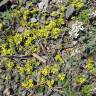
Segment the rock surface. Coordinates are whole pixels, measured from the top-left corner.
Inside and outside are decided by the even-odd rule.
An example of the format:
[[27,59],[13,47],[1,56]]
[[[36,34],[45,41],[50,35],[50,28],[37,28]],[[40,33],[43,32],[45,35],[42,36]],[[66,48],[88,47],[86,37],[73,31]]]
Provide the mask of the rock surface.
[[71,5],[70,4],[67,8],[67,10],[65,14],[66,19],[67,19],[72,15],[75,10],[73,6]]

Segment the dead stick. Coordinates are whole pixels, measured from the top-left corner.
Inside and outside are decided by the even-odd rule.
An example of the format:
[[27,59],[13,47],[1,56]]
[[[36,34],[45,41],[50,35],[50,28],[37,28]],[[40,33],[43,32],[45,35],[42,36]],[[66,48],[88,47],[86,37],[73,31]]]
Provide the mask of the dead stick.
[[34,57],[40,61],[44,63],[46,63],[47,60],[42,57],[41,57],[35,53],[31,54],[33,55],[31,56],[19,55],[15,56],[17,55],[9,56],[0,56],[1,59],[2,57],[9,58],[13,58],[24,59],[28,59],[32,58],[32,56]]
[[32,56],[36,58],[40,61],[44,63],[46,63],[46,60],[35,53],[33,53]]

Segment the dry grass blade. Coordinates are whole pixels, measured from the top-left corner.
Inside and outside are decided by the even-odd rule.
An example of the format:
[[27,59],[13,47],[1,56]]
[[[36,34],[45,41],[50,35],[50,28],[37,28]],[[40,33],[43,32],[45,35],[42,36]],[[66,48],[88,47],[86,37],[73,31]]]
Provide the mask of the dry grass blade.
[[32,56],[38,59],[38,60],[44,63],[46,63],[46,60],[35,53],[31,54],[34,55]]

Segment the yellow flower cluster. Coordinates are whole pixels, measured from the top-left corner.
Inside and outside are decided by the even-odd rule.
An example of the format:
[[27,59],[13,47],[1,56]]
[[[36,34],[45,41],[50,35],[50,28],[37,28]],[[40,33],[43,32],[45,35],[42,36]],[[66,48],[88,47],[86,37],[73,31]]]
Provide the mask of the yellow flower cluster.
[[60,29],[58,28],[54,28],[52,29],[52,33],[55,39],[56,37],[57,39],[59,32],[60,34]]
[[63,63],[64,63],[64,61],[61,55],[59,54],[58,53],[55,57],[55,60],[60,62]]
[[46,81],[49,88],[50,87],[51,88],[53,86],[54,82],[53,78],[52,80],[48,80]]
[[19,73],[19,74],[23,74],[24,72],[24,68],[19,65],[16,66],[16,67]]
[[78,75],[75,79],[77,84],[82,84],[86,82],[87,78],[88,77],[82,74]]
[[41,85],[46,83],[45,77],[41,76],[40,81],[40,83]]
[[41,70],[42,75],[46,76],[49,75],[50,71],[50,66],[47,65],[46,67]]
[[6,64],[8,70],[11,70],[13,68],[14,64],[13,62],[8,62],[7,66]]
[[25,66],[25,71],[27,74],[31,74],[33,66],[32,68],[32,65],[29,63],[28,62]]
[[33,80],[31,79],[29,79],[27,80],[20,85],[24,88],[32,88],[34,84],[33,85]]
[[[51,86],[52,88],[56,80],[64,81],[63,80],[65,79],[65,75],[62,71],[62,73],[59,73],[59,70],[60,68],[58,64],[53,64],[55,65],[48,65],[44,68],[41,70],[39,71],[41,72],[40,83],[41,85],[45,85],[45,84],[49,87],[51,88]],[[50,74],[52,74],[56,77],[54,79],[50,78]],[[47,76],[49,77],[46,77]]]
[[65,79],[65,74],[64,73],[60,73],[58,76],[58,79],[62,81]]
[[14,37],[13,38],[16,45],[20,44],[23,38],[21,34],[16,33]]

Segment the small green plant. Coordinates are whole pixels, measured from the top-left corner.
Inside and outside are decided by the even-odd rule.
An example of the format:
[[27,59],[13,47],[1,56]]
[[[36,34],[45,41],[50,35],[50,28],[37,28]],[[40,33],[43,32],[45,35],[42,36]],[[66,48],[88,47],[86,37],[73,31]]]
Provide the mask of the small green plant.
[[82,87],[81,91],[83,96],[87,95],[85,96],[91,96],[93,92],[93,91],[95,88],[96,84],[94,83],[90,84],[89,84]]
[[89,19],[89,10],[85,10],[81,12],[78,17],[79,20],[85,23],[87,23]]

